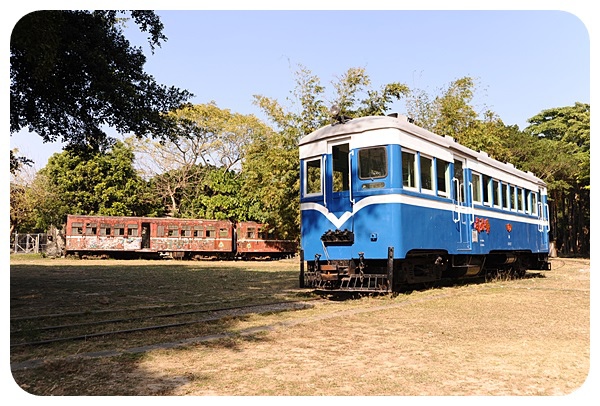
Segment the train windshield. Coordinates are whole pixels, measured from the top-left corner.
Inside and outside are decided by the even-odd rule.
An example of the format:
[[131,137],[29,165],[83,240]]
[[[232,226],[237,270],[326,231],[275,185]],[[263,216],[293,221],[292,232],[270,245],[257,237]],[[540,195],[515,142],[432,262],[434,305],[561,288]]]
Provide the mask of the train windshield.
[[367,148],[359,151],[359,179],[368,179],[383,178],[387,176],[387,162],[386,149],[383,147],[378,147],[374,148]]

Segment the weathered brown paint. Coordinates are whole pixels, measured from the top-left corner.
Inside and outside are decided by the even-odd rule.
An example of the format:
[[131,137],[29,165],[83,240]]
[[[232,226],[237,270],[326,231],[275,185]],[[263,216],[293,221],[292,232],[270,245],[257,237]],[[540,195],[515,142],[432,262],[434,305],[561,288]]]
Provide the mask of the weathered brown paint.
[[[260,235],[263,225],[255,222],[239,222],[234,230],[234,225],[230,221],[194,219],[102,216],[69,215],[67,219],[66,234],[66,252],[86,251],[99,252],[107,251],[134,252],[179,252],[202,253],[234,253],[234,249],[239,255],[254,254],[294,254],[298,245],[294,241],[280,240],[271,232]],[[144,246],[142,234],[149,227],[150,235]],[[122,229],[125,235],[118,235],[117,229]],[[134,235],[127,235],[130,228]],[[110,235],[101,235],[107,231]],[[254,235],[248,235],[254,229]],[[159,227],[162,232],[159,236]]]

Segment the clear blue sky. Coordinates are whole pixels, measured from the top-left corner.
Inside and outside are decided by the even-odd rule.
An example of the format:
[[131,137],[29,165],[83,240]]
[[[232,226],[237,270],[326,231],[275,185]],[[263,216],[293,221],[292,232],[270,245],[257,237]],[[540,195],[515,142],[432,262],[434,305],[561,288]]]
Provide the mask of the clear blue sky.
[[[283,105],[294,86],[294,72],[300,63],[317,75],[333,95],[330,82],[352,67],[364,67],[376,89],[389,82],[399,82],[435,95],[454,80],[464,76],[476,78],[479,90],[475,100],[476,107],[492,109],[508,125],[517,124],[522,130],[527,124],[526,120],[544,109],[572,105],[576,102],[590,103],[590,40],[588,28],[576,13],[581,7],[559,11],[407,11],[159,11],[168,40],[151,55],[145,40],[132,22],[127,36],[133,44],[145,47],[147,58],[146,71],[154,76],[159,83],[184,88],[194,93],[193,103],[217,102],[218,107],[265,118],[253,103],[253,95],[258,94],[278,99]],[[35,160],[37,169],[41,168],[52,153],[60,151],[60,145],[41,144],[38,136],[25,131],[11,136],[11,148],[18,147],[21,153]],[[403,103],[396,103],[392,110],[405,113]]]

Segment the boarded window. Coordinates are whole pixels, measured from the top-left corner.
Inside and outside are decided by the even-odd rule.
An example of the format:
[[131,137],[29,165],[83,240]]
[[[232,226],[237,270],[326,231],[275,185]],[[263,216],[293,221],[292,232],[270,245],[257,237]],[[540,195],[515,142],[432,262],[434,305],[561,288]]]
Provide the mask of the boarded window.
[[110,236],[111,234],[111,225],[101,223],[100,226],[100,235],[103,236]]
[[180,234],[178,234],[179,228],[177,225],[169,225],[168,227],[168,231],[167,236],[170,237],[176,237]]
[[97,223],[87,223],[86,226],[85,231],[86,235],[96,235],[97,233]]
[[71,231],[72,235],[82,235],[83,233],[83,223],[81,222],[73,222],[71,227],[72,227]]
[[180,232],[180,236],[185,237],[191,237],[191,226],[182,226]]
[[162,225],[158,225],[157,228],[157,237],[164,237],[165,235],[165,227]]
[[125,236],[125,225],[123,224],[115,224],[114,227],[114,234],[117,236]]
[[127,235],[133,237],[138,236],[138,225],[136,224],[129,224],[127,227]]

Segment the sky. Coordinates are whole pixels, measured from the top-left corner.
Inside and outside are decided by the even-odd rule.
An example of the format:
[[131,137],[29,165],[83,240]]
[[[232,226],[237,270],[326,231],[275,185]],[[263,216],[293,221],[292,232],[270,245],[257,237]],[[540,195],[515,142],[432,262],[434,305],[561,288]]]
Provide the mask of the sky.
[[[333,89],[331,83],[351,68],[364,67],[375,90],[388,83],[399,82],[436,96],[454,80],[467,76],[475,78],[477,86],[474,103],[478,111],[492,110],[508,125],[527,126],[527,119],[548,108],[569,106],[577,102],[590,103],[590,56],[589,15],[577,0],[569,7],[552,7],[552,2],[543,2],[550,8],[534,10],[532,1],[519,1],[520,8],[485,10],[416,10],[400,9],[401,2],[372,2],[383,5],[395,4],[394,9],[376,10],[309,9],[275,10],[178,10],[175,3],[158,2],[156,10],[161,19],[167,39],[152,55],[145,36],[132,22],[125,31],[132,45],[143,47],[147,59],[145,70],[161,84],[189,90],[195,95],[190,101],[195,104],[215,102],[219,107],[243,114],[253,114],[266,121],[266,117],[254,103],[254,94],[276,99],[285,106],[293,108],[287,99],[295,85],[295,73],[302,65],[319,78],[327,90],[325,104],[331,104]],[[10,137],[10,148],[18,148],[20,153],[33,159],[37,169],[42,168],[51,154],[61,151],[61,143],[43,144],[39,136],[24,130]],[[403,102],[395,102],[389,112],[407,113]]]

